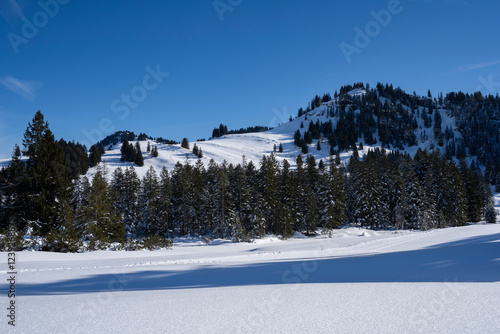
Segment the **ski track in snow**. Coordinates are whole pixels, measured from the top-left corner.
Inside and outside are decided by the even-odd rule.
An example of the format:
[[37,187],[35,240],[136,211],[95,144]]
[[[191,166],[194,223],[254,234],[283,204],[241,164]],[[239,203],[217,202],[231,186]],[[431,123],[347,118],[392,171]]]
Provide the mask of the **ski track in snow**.
[[[21,269],[17,271],[21,273],[27,272],[48,271],[77,270],[102,269],[114,269],[135,267],[154,266],[184,264],[199,264],[222,263],[243,262],[276,259],[292,259],[309,258],[313,257],[318,259],[333,256],[359,254],[367,254],[374,253],[393,248],[396,246],[425,237],[425,232],[418,231],[408,234],[394,235],[393,232],[385,232],[386,236],[381,239],[371,239],[353,243],[342,247],[330,247],[325,243],[324,248],[314,250],[292,251],[262,251],[257,253],[240,255],[223,255],[216,257],[192,257],[184,259],[178,259],[162,261],[149,261],[132,263],[114,266],[91,266],[70,267],[32,268]],[[321,245],[326,240],[328,244],[332,243],[332,238],[325,239],[320,237],[314,239]],[[357,237],[364,238],[370,238],[362,234],[374,233],[374,231],[363,230],[359,229],[359,231],[364,231]],[[334,237],[344,237],[347,235],[341,233]],[[8,272],[0,270],[0,274]],[[288,241],[280,241],[285,243]]]
[[[312,238],[298,237],[284,241],[272,236],[249,243],[230,243],[220,240],[207,245],[195,239],[177,239],[172,249],[157,251],[102,251],[77,254],[63,254],[40,252],[17,252],[17,325],[13,329],[5,320],[0,323],[0,333],[312,333],[500,333],[500,225],[477,224],[468,226],[427,231],[377,231],[348,227]],[[0,256],[0,268],[6,268],[7,255]],[[0,307],[6,307],[8,300],[5,293],[0,299]],[[3,281],[0,290],[8,290]],[[4,269],[0,277],[7,276]]]

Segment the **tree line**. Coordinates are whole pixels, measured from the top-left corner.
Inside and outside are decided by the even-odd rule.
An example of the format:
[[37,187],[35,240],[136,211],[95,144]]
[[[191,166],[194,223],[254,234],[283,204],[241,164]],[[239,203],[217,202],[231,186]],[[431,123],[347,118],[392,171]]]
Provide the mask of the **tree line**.
[[247,241],[272,233],[287,238],[298,232],[313,236],[319,229],[330,230],[348,224],[376,229],[409,228],[422,230],[463,225],[467,222],[479,221],[484,217],[494,220],[491,189],[476,166],[469,167],[463,159],[459,166],[438,152],[418,151],[414,159],[406,154],[390,153],[377,149],[360,158],[352,157],[346,167],[333,157],[328,162],[316,161],[312,155],[297,157],[295,170],[286,159],[281,165],[273,155],[263,157],[258,167],[244,158],[240,164],[217,164],[213,160],[206,166],[199,160],[195,165],[178,163],[171,173],[164,168],[159,173],[151,167],[140,180],[134,167],[115,169],[111,176],[102,162],[91,179],[84,175],[73,180],[63,148],[56,142],[41,113],[37,114],[25,133],[23,154],[28,159],[22,160],[20,149],[16,147],[10,166],[1,172],[1,229],[5,230],[10,224],[14,224],[20,233],[39,237],[42,249],[54,251],[71,251],[101,249],[113,244],[117,247],[132,249],[170,245],[173,237],[186,235]]
[[[247,241],[272,233],[289,239],[296,231],[312,236],[318,229],[329,230],[348,224],[376,229],[409,228],[422,230],[462,225],[484,219],[494,223],[496,215],[488,182],[495,170],[487,166],[485,179],[477,163],[468,164],[462,156],[458,165],[444,153],[419,150],[414,157],[405,154],[376,149],[361,157],[354,153],[348,164],[341,164],[339,138],[346,137],[346,147],[355,139],[340,131],[364,133],[353,113],[342,114],[335,130],[330,123],[308,123],[308,138],[302,138],[299,131],[296,141],[304,141],[324,135],[337,137],[337,145],[329,161],[316,161],[312,155],[298,155],[294,169],[286,159],[281,165],[273,155],[263,157],[258,166],[243,159],[240,164],[218,164],[212,161],[206,166],[199,160],[195,165],[178,163],[173,171],[149,169],[143,179],[139,178],[134,167],[125,169],[117,168],[111,176],[103,163],[96,163],[97,169],[91,178],[84,176],[95,154],[103,155],[102,144],[93,148],[88,156],[83,145],[62,140],[56,141],[42,113],[38,111],[24,134],[23,149],[16,145],[9,167],[2,169],[0,175],[0,232],[14,224],[20,235],[33,235],[43,250],[71,251],[106,248],[111,244],[129,249],[170,245],[173,237],[186,235]],[[140,148],[129,143],[126,136],[121,150],[124,160],[136,162]],[[446,141],[451,140],[448,128],[443,135]],[[19,248],[26,247],[20,238]],[[341,127],[343,115],[347,124]],[[434,115],[435,124],[440,119]]]
[[238,130],[230,130],[228,131],[227,125],[221,124],[220,124],[218,128],[214,128],[212,132],[212,137],[210,138],[217,138],[230,134],[240,134],[251,133],[268,131],[270,129],[269,127],[261,126],[253,126],[245,128],[241,128]]

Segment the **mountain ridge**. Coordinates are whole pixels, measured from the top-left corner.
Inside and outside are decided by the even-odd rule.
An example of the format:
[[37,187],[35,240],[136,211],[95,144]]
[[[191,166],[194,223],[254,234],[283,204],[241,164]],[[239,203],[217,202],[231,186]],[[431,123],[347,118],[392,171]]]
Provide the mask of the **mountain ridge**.
[[[203,151],[202,161],[206,166],[211,159],[220,164],[226,162],[233,165],[242,164],[244,155],[246,161],[251,161],[258,167],[263,156],[273,154],[281,164],[286,159],[294,169],[298,155],[313,155],[317,161],[322,160],[326,163],[330,158],[339,155],[341,162],[346,163],[356,150],[352,148],[341,150],[336,146],[332,152],[331,148],[334,143],[324,133],[307,145],[307,153],[294,143],[294,134],[298,130],[303,138],[309,130],[308,126],[312,123],[326,124],[330,122],[334,130],[337,127],[340,119],[352,112],[355,117],[360,117],[361,109],[349,110],[349,106],[355,106],[368,98],[369,90],[362,86],[343,86],[340,95],[313,108],[307,107],[301,116],[297,116],[291,120],[267,131],[239,134],[229,134],[207,140],[192,142],[189,149],[182,148],[180,144],[162,144],[152,139],[144,140],[138,140],[137,135],[131,143],[140,142],[145,163],[143,167],[136,166],[139,175],[143,175],[151,165],[158,171],[164,166],[171,171],[177,162],[188,162],[194,164],[199,159],[191,150],[194,144]],[[414,146],[405,144],[401,147],[385,144],[381,141],[379,130],[372,131],[375,142],[370,141],[361,134],[357,134],[356,143],[358,155],[362,156],[372,149],[384,147],[389,150],[395,150],[408,153],[413,157],[418,149],[431,150],[438,148],[444,153],[447,145],[438,146],[438,140],[433,133],[433,127],[425,127],[425,118],[433,117],[423,105],[417,105],[413,112],[413,116],[416,121],[415,138],[419,138]],[[453,138],[456,142],[463,137],[457,128],[456,119],[451,115],[451,111],[444,108],[443,104],[433,104],[432,114],[439,113],[441,120],[440,130],[443,134],[448,128],[453,130]],[[102,158],[110,170],[110,176],[115,168],[132,166],[135,164],[120,161],[120,152],[121,143],[117,142],[108,149]],[[390,112],[395,114],[397,106],[402,106],[405,112],[411,114],[412,106],[403,104],[399,101],[391,104],[390,99],[381,95],[377,97],[381,105],[389,104]],[[146,150],[148,140],[151,146],[158,146],[159,158],[153,158]],[[95,169],[90,168],[88,176],[94,175]],[[427,99],[418,96],[419,101],[427,103]],[[278,152],[278,148],[281,144],[284,152]],[[317,150],[319,140],[321,150]]]

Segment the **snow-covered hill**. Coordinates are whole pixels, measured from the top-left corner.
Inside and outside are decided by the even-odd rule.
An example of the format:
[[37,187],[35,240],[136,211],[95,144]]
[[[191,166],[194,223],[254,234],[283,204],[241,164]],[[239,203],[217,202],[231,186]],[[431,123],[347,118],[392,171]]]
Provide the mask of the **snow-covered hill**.
[[[106,151],[102,158],[110,172],[108,176],[112,175],[113,170],[119,166],[123,168],[133,166],[141,178],[152,165],[158,172],[164,167],[171,171],[177,162],[194,164],[199,158],[190,151],[195,143],[204,153],[202,160],[206,166],[211,159],[218,163],[241,164],[244,156],[247,162],[252,160],[258,169],[262,156],[274,153],[280,163],[286,158],[293,168],[298,155],[301,154],[301,148],[294,144],[294,134],[299,129],[303,137],[310,122],[315,122],[325,123],[331,120],[334,130],[340,117],[330,115],[329,110],[338,110],[340,102],[336,99],[322,104],[317,108],[300,117],[296,117],[291,121],[280,125],[268,131],[243,134],[232,134],[204,141],[190,143],[190,150],[182,148],[181,145],[173,145],[159,144],[152,140],[149,141],[152,146],[158,146],[159,157],[153,158],[146,150],[148,141],[139,141],[144,159],[144,167],[138,167],[131,163],[120,161],[121,153],[120,154],[121,143],[116,144]],[[404,146],[403,150],[413,156],[419,148],[424,149],[439,148],[444,154],[444,147],[438,147],[433,135],[433,129],[425,128],[423,118],[416,116],[418,129],[414,131],[418,142],[415,146]],[[320,140],[321,150],[317,150],[318,139],[309,144],[309,153],[314,156],[318,162],[321,158],[326,164],[330,157],[330,147],[327,139],[323,135]],[[444,109],[438,109],[442,119],[441,128],[443,133],[447,127],[453,130],[456,139],[460,138],[461,134],[456,129],[455,119]],[[363,149],[357,152],[361,156],[373,148],[382,146],[379,140],[373,145],[368,145],[361,136],[357,143],[363,145]],[[355,89],[347,94],[355,99],[367,94],[364,89]],[[353,152],[350,150],[341,152],[340,157],[343,162],[347,161]],[[279,147],[280,143],[283,147],[283,152],[274,151],[274,146]],[[91,168],[87,175],[92,176],[95,172],[95,168]],[[419,107],[419,114],[423,112],[423,107]],[[387,99],[380,98],[381,102],[385,103]],[[406,110],[410,110],[410,106],[403,106]],[[135,145],[135,140],[129,142]],[[359,109],[354,111],[359,114]],[[374,138],[378,139],[376,133]]]

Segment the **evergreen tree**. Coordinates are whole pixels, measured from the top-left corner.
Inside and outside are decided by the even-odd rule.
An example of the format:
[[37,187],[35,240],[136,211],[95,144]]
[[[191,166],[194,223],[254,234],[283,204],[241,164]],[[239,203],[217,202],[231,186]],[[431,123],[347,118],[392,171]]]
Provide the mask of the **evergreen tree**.
[[88,201],[90,189],[91,187],[90,182],[86,175],[76,180],[74,189],[73,198],[72,202],[73,206],[74,217],[80,238],[85,234],[85,227],[89,219]]
[[411,161],[403,161],[401,169],[403,178],[406,196],[403,208],[405,226],[395,226],[399,228],[422,229],[425,230],[429,229],[437,225],[435,208],[428,199],[423,188],[416,175]]
[[487,207],[485,213],[485,219],[486,223],[494,224],[496,223],[497,213],[493,205],[491,205]]
[[[142,164],[143,162],[143,157],[140,145],[138,141],[134,144],[130,143],[125,139],[125,140],[122,147],[122,161],[126,161],[134,163],[139,166],[142,160]],[[125,150],[125,154],[124,155],[123,150]]]
[[181,147],[189,150],[189,142],[187,138],[183,138],[181,145]]
[[119,221],[119,218],[110,200],[109,187],[105,177],[105,170],[99,169],[94,176],[92,181],[92,185],[88,192],[88,199],[87,216],[89,220],[86,225],[87,238],[90,249],[104,249],[111,242],[125,242],[125,225]]
[[467,203],[467,221],[472,222],[477,222],[481,220],[482,214],[483,205],[480,192],[481,192],[480,186],[481,186],[480,180],[477,180],[474,172],[470,169],[465,160],[460,160],[460,170],[461,178],[463,182],[465,188],[465,192]]
[[301,135],[300,130],[297,130],[294,135],[294,143],[295,145],[300,147],[301,145],[302,140],[301,139]]
[[196,220],[195,213],[193,209],[194,205],[193,206],[194,197],[193,192],[194,190],[192,174],[192,166],[187,163],[184,165],[177,163],[172,174],[171,180],[172,190],[173,224],[176,234],[181,235],[188,235],[192,229],[192,223]]
[[275,234],[279,233],[282,229],[279,216],[279,209],[281,206],[278,190],[279,178],[279,165],[273,153],[268,157],[264,156],[261,161],[260,176],[260,183],[259,188],[263,198],[264,209],[263,211],[268,230]]
[[305,140],[303,140],[301,144],[301,150],[303,154],[307,154],[308,152],[308,146]]
[[256,168],[253,162],[251,160],[247,165],[245,170],[247,182],[251,185],[249,189],[250,190],[252,223],[251,231],[254,236],[263,237],[266,231],[266,221],[264,215],[264,201],[262,193],[259,191],[260,177],[259,173]]
[[135,147],[135,153],[136,151],[134,163],[138,166],[140,167],[144,166],[144,159],[142,154],[141,149],[139,142],[136,142]]
[[148,236],[157,235],[162,233],[161,214],[161,208],[162,204],[160,201],[160,187],[158,178],[155,170],[153,166],[151,166],[146,173],[143,178],[141,186],[141,190],[139,195],[138,202],[139,214],[140,216],[138,230],[140,236]]
[[24,190],[24,184],[26,176],[26,165],[21,158],[21,152],[19,146],[16,144],[13,151],[11,161],[7,169],[2,168],[0,175],[0,190],[3,195],[0,204],[0,231],[6,230],[13,221],[17,230],[23,233],[28,223],[24,216],[24,210],[28,205],[28,195]]
[[241,240],[250,241],[252,237],[255,233],[254,229],[258,223],[256,224],[259,209],[256,205],[259,201],[259,197],[254,194],[256,188],[251,186],[250,175],[254,174],[253,170],[247,174],[249,168],[244,155],[242,165],[239,164],[230,171],[230,184],[231,194],[234,205],[235,213],[242,227],[240,236]]
[[140,187],[140,181],[134,167],[129,167],[124,172],[120,169],[115,170],[113,177],[111,188],[112,188],[112,196],[114,204],[121,216],[121,222],[125,225],[126,229],[129,233],[137,235],[139,232],[137,229],[140,219],[140,209],[138,206]]
[[56,222],[56,226],[48,232],[42,249],[46,251],[67,252],[78,252],[81,246],[81,236],[78,230],[78,224],[74,216],[74,210],[69,201],[65,200],[59,207],[58,216]]
[[290,238],[293,234],[295,222],[294,221],[294,212],[296,205],[296,197],[292,173],[291,173],[290,169],[290,165],[286,159],[283,162],[283,166],[281,171],[280,184],[279,196],[282,206],[280,214],[280,221],[279,232],[285,239]]
[[160,222],[160,225],[158,229],[161,234],[168,236],[170,236],[173,231],[172,231],[170,226],[171,222],[172,208],[172,199],[171,201],[172,192],[169,173],[165,167],[163,167],[160,175],[158,200],[161,205],[160,208],[160,212],[158,213]]
[[373,160],[362,162],[352,158],[349,164],[350,175],[349,176],[348,209],[351,223],[358,224],[363,227],[378,228],[385,226],[388,212],[388,203],[383,200],[384,192],[383,185],[377,174],[374,162]]
[[92,145],[89,151],[88,164],[88,166],[93,167],[98,165],[102,160],[101,154],[97,146],[98,145]]
[[221,237],[221,238],[234,237],[236,233],[241,226],[236,226],[236,223],[240,224],[240,221],[236,219],[233,208],[229,182],[227,171],[227,167],[225,163],[221,166],[218,166],[212,159],[208,165],[207,176],[208,192],[209,196],[208,211],[211,213],[214,236]]
[[152,157],[158,157],[159,153],[158,152],[158,148],[159,147],[155,146],[152,148],[152,152],[151,153]]
[[203,156],[203,154],[201,148],[198,147],[196,143],[195,142],[193,149],[193,151],[192,151],[194,155],[201,159]]
[[[310,171],[304,169],[302,156],[300,155],[296,159],[297,167],[294,180],[294,186],[296,190],[296,202],[297,204],[295,210],[295,224],[297,231],[303,232],[309,235],[313,233],[317,222],[317,214],[316,201],[309,178]],[[311,167],[311,159],[309,162],[309,167]]]
[[60,204],[71,197],[72,189],[72,184],[69,176],[70,172],[65,160],[65,156],[61,146],[56,141],[41,112],[38,110],[25,132],[23,141],[24,149],[23,154],[28,158],[26,162],[26,173],[16,190],[24,195],[17,197],[21,200],[15,204],[20,210],[20,214],[26,222],[32,222],[35,234],[43,236],[55,226]]

